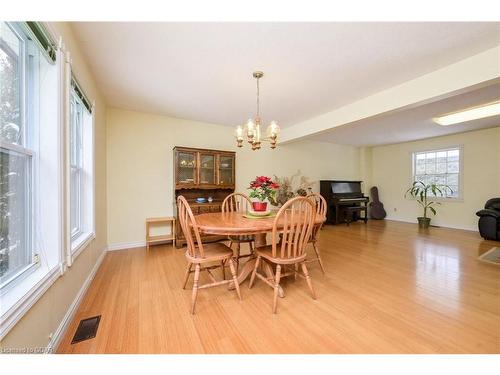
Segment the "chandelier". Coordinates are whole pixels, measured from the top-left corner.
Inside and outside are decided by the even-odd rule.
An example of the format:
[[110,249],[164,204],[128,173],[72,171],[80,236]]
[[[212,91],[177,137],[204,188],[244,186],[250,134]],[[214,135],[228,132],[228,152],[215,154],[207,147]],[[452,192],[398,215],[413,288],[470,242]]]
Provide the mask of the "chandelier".
[[255,119],[249,119],[244,127],[240,125],[236,128],[235,135],[238,147],[243,147],[244,136],[245,134],[249,144],[251,144],[252,150],[257,150],[261,148],[261,142],[265,141],[270,142],[271,149],[276,148],[277,139],[280,129],[276,121],[271,121],[266,130],[266,136],[262,137],[260,128],[261,122],[260,114],[259,89],[259,79],[263,77],[264,73],[261,71],[255,71],[252,76],[256,79],[257,95],[257,102],[256,100],[257,111]]

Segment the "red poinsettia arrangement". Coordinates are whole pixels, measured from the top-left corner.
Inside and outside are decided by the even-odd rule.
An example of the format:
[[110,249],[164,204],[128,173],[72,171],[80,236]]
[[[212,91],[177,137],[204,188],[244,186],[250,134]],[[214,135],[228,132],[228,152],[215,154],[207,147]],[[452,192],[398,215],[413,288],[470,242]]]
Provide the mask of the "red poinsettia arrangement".
[[274,198],[276,192],[279,187],[279,184],[275,182],[270,178],[265,176],[257,176],[255,180],[251,181],[249,189],[251,189],[250,198],[256,198],[262,202],[267,199]]

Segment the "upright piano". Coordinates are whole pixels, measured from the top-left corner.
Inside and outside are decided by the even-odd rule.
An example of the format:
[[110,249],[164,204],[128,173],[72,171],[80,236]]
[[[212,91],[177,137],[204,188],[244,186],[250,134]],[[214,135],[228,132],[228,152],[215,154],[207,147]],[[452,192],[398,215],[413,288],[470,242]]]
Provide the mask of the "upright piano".
[[361,189],[361,181],[329,180],[320,180],[320,194],[324,197],[327,202],[327,218],[326,223],[336,224],[345,222],[349,223],[356,220],[361,219],[367,222],[367,205],[369,201],[368,197],[364,196]]

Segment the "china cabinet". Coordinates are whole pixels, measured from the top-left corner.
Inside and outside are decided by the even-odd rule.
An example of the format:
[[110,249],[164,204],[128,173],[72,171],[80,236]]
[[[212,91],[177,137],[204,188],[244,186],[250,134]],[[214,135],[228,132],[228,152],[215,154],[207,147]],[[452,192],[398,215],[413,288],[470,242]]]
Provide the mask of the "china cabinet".
[[[235,186],[235,152],[227,151],[181,147],[174,147],[173,151],[174,153],[174,206],[176,206],[177,197],[182,194],[188,201],[192,210],[194,215],[210,212],[220,212],[222,202],[226,196],[234,192]],[[181,228],[177,220],[176,241],[176,246],[179,247],[185,244],[185,239]],[[224,236],[206,235],[201,237],[204,242],[216,241],[227,238]],[[197,201],[201,197],[203,201]]]

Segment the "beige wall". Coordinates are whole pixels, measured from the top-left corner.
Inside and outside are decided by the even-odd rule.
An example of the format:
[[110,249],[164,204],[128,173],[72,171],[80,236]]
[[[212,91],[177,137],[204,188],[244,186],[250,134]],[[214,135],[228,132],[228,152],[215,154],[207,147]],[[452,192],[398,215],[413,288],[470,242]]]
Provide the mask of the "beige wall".
[[265,175],[292,176],[299,168],[302,173],[315,180],[337,178],[359,178],[359,153],[357,148],[318,142],[303,141],[280,146],[271,151],[266,143],[260,151],[252,151],[245,145],[243,149],[237,149],[233,136],[233,129],[229,127],[111,108],[107,110],[108,142],[107,148],[108,204],[108,241],[110,248],[144,241],[144,221],[146,217],[170,215],[173,213],[173,146],[197,147],[236,151],[236,191],[244,191],[251,179],[257,175]]
[[390,219],[409,221],[415,222],[417,216],[422,216],[419,207],[415,201],[404,198],[404,192],[409,187],[411,178],[411,165],[410,158],[413,151],[443,148],[459,145],[463,145],[463,201],[445,202],[439,207],[437,216],[432,218],[433,224],[465,229],[477,230],[477,218],[474,213],[482,207],[486,200],[495,196],[500,196],[500,127],[428,139],[420,141],[410,142],[372,148],[372,182],[379,187],[380,198],[384,205]]
[[373,177],[372,164],[372,147],[359,147],[359,165],[360,175],[363,182],[362,187],[363,191],[365,195],[369,196],[371,186],[373,186],[372,181]]
[[74,72],[89,97],[95,100],[95,190],[96,220],[96,237],[85,250],[83,250],[65,274],[57,280],[7,335],[2,341],[2,347],[45,347],[49,342],[49,336],[55,332],[83,284],[91,272],[97,260],[105,249],[107,243],[106,186],[106,105],[100,92],[79,50],[70,27],[65,23],[55,23],[51,25],[56,33],[61,35],[67,48],[71,52]]

